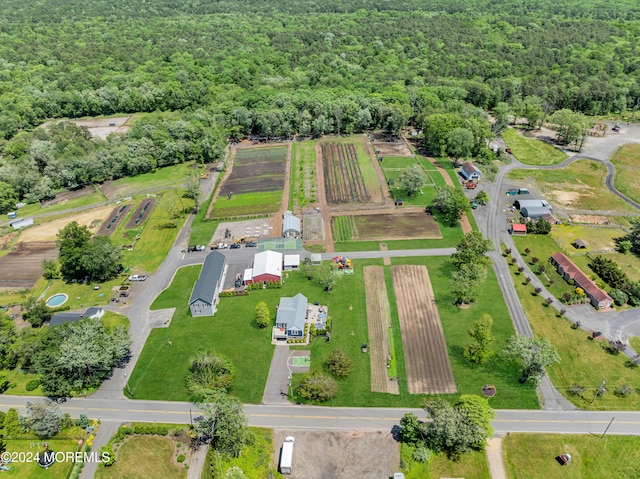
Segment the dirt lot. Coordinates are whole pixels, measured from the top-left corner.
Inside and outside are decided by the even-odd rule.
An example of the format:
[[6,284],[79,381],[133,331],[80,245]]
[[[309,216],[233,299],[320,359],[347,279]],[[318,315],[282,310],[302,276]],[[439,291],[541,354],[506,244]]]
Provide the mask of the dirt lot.
[[153,199],[146,199],[141,201],[136,209],[129,219],[126,225],[126,229],[131,229],[139,226],[143,224],[148,218],[151,214],[156,203],[156,200],[152,198]]
[[95,187],[91,186],[86,187],[78,190],[70,191],[66,191],[56,194],[55,198],[45,201],[41,202],[41,206],[44,207],[50,206],[57,203],[95,193],[96,191]]
[[[87,127],[92,136],[104,139],[111,133],[125,133],[130,128],[125,123],[132,117],[128,116],[123,117],[101,118],[95,118],[79,120],[60,120],[63,121],[71,121],[77,125]],[[55,120],[44,123],[41,127],[45,128],[54,123]]]
[[[212,238],[212,242],[224,242],[229,243],[233,242],[233,238],[238,238],[245,237],[245,240],[256,240],[267,237],[280,237],[279,233],[273,226],[274,218],[262,218],[260,219],[232,222],[220,223],[216,229]],[[225,229],[229,229],[231,233],[231,237],[225,239]]]
[[399,389],[397,380],[391,381],[388,375],[387,360],[390,356],[389,329],[391,322],[390,306],[384,276],[384,269],[379,266],[364,266],[363,271],[365,286],[367,317],[369,337],[369,348],[371,371],[371,391],[376,392],[399,394]]
[[293,473],[287,477],[294,479],[377,479],[388,478],[398,471],[400,459],[399,454],[399,445],[393,438],[390,432],[312,431],[275,429],[274,434],[274,449],[273,464],[279,465],[280,448],[285,437],[290,435],[295,437]]
[[105,236],[109,236],[116,230],[118,226],[127,215],[131,205],[122,205],[113,209],[107,220],[102,223],[99,229],[96,234]]
[[377,156],[403,156],[412,157],[413,154],[404,138],[399,138],[395,141],[390,141],[388,135],[382,134],[376,134],[374,137],[373,146],[376,152]]
[[425,266],[406,265],[392,267],[393,287],[397,302],[407,374],[408,389],[411,394],[452,394],[456,392],[456,388],[440,318],[428,272]]
[[17,249],[0,258],[0,288],[30,288],[42,274],[42,270],[41,263],[43,259],[53,259],[57,258],[57,251],[55,243],[51,242],[18,243]]
[[[76,221],[80,225],[87,225],[92,232],[95,233],[99,225],[108,217],[114,207],[111,205],[80,212],[25,229],[20,236],[20,241],[25,242],[40,242],[55,241],[57,232],[62,228],[72,221]],[[95,226],[89,227],[93,224]]]

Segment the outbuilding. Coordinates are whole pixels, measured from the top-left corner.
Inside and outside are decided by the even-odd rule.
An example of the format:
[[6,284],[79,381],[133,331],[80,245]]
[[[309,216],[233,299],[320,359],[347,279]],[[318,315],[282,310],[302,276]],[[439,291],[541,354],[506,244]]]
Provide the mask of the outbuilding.
[[219,298],[219,293],[223,284],[223,279],[226,268],[226,256],[216,251],[207,254],[198,279],[194,285],[189,302],[190,309],[192,317],[213,316],[215,312],[215,307]]
[[401,198],[395,198],[395,206],[398,207],[403,206],[403,199]]
[[301,222],[299,218],[293,215],[291,211],[288,210],[284,212],[283,216],[282,237],[295,237],[301,235]]
[[268,250],[258,253],[254,257],[254,262],[252,270],[252,276],[251,283],[270,281],[281,281],[282,277],[282,273],[283,257],[282,253],[270,250]]
[[474,165],[469,161],[462,164],[460,174],[467,180],[479,180],[482,174],[482,172]]
[[312,253],[310,256],[311,264],[314,265],[320,265],[322,260],[322,255],[319,253]]
[[545,207],[552,211],[551,205],[547,201],[538,199],[524,199],[520,200],[515,200],[513,204],[515,208],[520,210],[524,208],[537,207]]
[[34,219],[32,218],[23,218],[10,222],[10,226],[15,230],[23,228],[34,224]]
[[104,314],[104,309],[97,307],[90,307],[83,313],[74,313],[66,312],[53,314],[50,321],[49,326],[52,327],[67,323],[75,322],[81,319],[91,318],[94,319],[100,319]]
[[550,213],[550,209],[548,207],[538,206],[532,206],[530,207],[524,207],[520,209],[522,216],[526,218],[535,219],[540,218]]
[[293,254],[291,255],[284,255],[284,270],[296,270],[300,268],[300,255],[298,254]]
[[515,223],[511,225],[511,234],[515,236],[526,236],[527,230],[526,224]]
[[585,293],[594,307],[603,308],[608,308],[612,306],[613,300],[606,292],[598,287],[594,281],[589,278],[586,274],[565,255],[559,252],[551,256],[550,263],[555,266],[557,271],[568,283],[572,279],[575,286],[580,287]]

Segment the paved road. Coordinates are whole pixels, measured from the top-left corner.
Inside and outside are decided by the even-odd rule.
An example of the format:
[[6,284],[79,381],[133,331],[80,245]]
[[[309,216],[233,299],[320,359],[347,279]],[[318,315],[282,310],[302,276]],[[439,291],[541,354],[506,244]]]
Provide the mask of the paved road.
[[[245,412],[252,426],[283,428],[338,430],[390,430],[406,412],[411,412],[422,418],[426,416],[422,409],[404,408],[338,408],[292,405],[245,405]],[[549,433],[602,434],[613,417],[614,421],[607,433],[618,435],[640,435],[640,412],[560,411],[525,410],[497,410],[493,426],[497,435],[509,432],[542,432]],[[186,424],[201,415],[194,404],[182,402],[114,400],[105,400],[89,398],[73,398],[60,405],[62,410],[77,418],[82,413],[105,421],[122,422],[131,421],[162,422]],[[41,397],[0,396],[0,411],[13,407],[24,413],[25,400],[39,401]]]

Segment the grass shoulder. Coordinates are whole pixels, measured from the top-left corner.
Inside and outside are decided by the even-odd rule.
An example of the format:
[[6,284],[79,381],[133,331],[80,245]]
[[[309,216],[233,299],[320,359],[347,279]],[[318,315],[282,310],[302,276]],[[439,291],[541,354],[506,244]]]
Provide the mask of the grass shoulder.
[[637,174],[637,166],[640,161],[640,144],[628,144],[622,146],[614,155],[611,160],[616,169],[614,180],[615,187],[623,194],[637,202],[640,202],[640,178]]

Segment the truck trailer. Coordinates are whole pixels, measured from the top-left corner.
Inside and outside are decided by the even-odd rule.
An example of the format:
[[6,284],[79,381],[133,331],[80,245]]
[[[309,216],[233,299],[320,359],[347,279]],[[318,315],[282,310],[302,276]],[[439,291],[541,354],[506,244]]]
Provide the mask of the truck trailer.
[[295,440],[293,436],[287,436],[284,441],[282,446],[280,460],[280,472],[283,474],[292,474],[293,453]]

